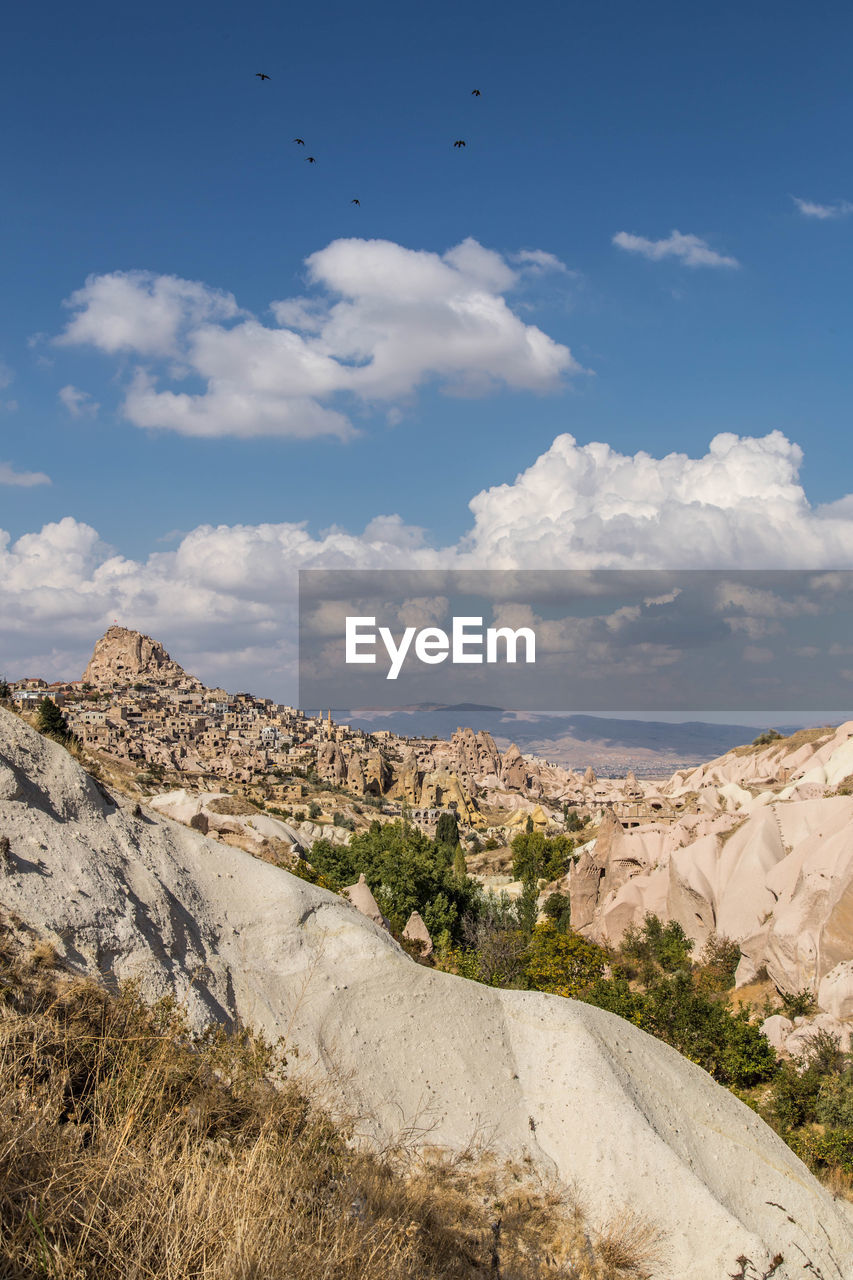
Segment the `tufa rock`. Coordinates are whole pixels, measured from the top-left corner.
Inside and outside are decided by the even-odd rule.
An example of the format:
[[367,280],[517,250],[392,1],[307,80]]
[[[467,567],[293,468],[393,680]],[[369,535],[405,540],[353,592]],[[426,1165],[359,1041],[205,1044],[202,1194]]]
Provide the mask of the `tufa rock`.
[[431,955],[434,949],[432,940],[428,930],[419,912],[415,910],[411,914],[401,935],[408,941],[421,944],[421,955],[426,956]]
[[105,689],[137,683],[147,683],[196,689],[204,688],[199,680],[187,674],[181,666],[173,661],[162,645],[148,636],[113,624],[97,642],[82,678],[83,682],[99,689]]
[[356,883],[343,889],[342,892],[359,912],[375,923],[386,929],[390,930],[390,924],[383,915],[366,881],[365,876],[361,873]]

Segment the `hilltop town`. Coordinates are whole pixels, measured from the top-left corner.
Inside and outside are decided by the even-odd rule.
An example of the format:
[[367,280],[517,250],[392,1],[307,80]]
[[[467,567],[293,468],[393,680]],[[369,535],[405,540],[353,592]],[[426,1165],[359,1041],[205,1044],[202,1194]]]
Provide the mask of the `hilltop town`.
[[[638,780],[630,770],[623,779],[598,779],[592,769],[572,771],[522,753],[514,743],[501,752],[490,734],[460,726],[448,741],[405,737],[383,729],[372,731],[333,722],[330,712],[318,716],[248,693],[209,688],[171,659],[161,642],[115,624],[99,639],[81,679],[49,684],[38,676],[19,680],[11,686],[12,701],[25,713],[47,697],[57,703],[87,756],[137,785],[144,795],[169,785],[199,791],[228,787],[283,810],[288,818],[326,800],[343,817],[342,832],[378,817],[394,818],[405,808],[410,821],[431,832],[442,812],[453,811],[464,833],[503,840],[529,818],[537,829],[564,828],[569,809],[588,817],[607,807],[629,828],[652,818],[671,821],[684,807],[684,800],[667,800],[653,781]],[[324,819],[333,826],[334,809]]]

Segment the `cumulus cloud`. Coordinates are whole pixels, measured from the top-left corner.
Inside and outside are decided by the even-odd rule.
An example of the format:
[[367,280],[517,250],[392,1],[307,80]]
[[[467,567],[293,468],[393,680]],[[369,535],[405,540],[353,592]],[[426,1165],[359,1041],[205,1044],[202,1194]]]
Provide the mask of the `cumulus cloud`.
[[501,568],[531,567],[550,568],[808,568],[853,566],[853,507],[847,500],[821,508],[811,507],[797,478],[803,452],[777,430],[760,439],[723,433],[713,438],[705,456],[694,458],[679,452],[658,459],[643,451],[626,456],[599,442],[580,446],[570,434],[557,437],[549,449],[513,482],[482,491],[470,502],[475,524],[463,544],[473,559]]
[[713,267],[736,268],[741,264],[733,257],[723,255],[712,249],[704,239],[691,234],[684,234],[674,229],[666,239],[652,240],[623,231],[615,234],[612,238],[612,243],[626,251],[638,253],[650,260],[657,261],[672,257],[689,267]]
[[100,406],[89,393],[81,390],[70,384],[61,388],[57,395],[60,401],[72,417],[77,418],[96,415]]
[[[482,393],[499,386],[541,392],[558,390],[566,376],[582,371],[569,349],[518,317],[505,298],[524,274],[562,265],[550,253],[527,251],[517,257],[517,271],[505,257],[469,238],[443,254],[408,249],[387,240],[336,240],[306,260],[307,279],[318,295],[271,302],[272,325],[239,308],[234,297],[199,283],[137,271],[92,277],[67,301],[73,315],[57,342],[63,345],[88,345],[110,354],[137,358],[123,404],[126,418],[139,427],[173,430],[190,436],[349,436],[354,432],[348,409],[354,403],[395,408],[429,381],[451,394]],[[203,389],[161,385],[190,378]]]
[[[94,529],[69,517],[14,541],[0,532],[0,644],[8,674],[26,674],[39,654],[45,675],[79,675],[95,639],[114,619],[160,637],[186,665],[210,682],[294,695],[296,575],[299,568],[426,569],[461,568],[513,569],[853,569],[853,497],[825,506],[811,506],[798,480],[802,451],[777,431],[762,438],[743,438],[727,432],[716,436],[703,456],[622,454],[599,442],[580,446],[570,434],[557,437],[549,449],[512,482],[482,491],[471,500],[472,526],[458,543],[441,548],[399,515],[378,515],[360,534],[333,527],[314,535],[303,524],[205,525],[180,535],[175,546],[133,561],[103,543]],[[800,601],[784,607],[773,597],[733,588],[719,597],[720,616],[752,642],[774,633],[777,618],[809,611]],[[656,594],[645,601],[646,631],[673,602]],[[622,614],[606,630],[628,629],[633,620]],[[45,633],[55,637],[55,654],[41,650]],[[826,572],[826,591],[837,590],[836,575]],[[45,483],[45,476],[24,483]]]
[[791,197],[802,215],[819,220],[827,220],[843,218],[853,213],[853,202],[842,200],[829,204],[822,204],[795,197]]
[[42,472],[16,472],[10,464],[0,461],[0,485],[4,485],[20,487],[29,487],[51,483],[50,477]]
[[168,275],[157,276],[143,271],[128,271],[88,277],[84,286],[72,294],[63,304],[75,313],[63,333],[55,340],[58,345],[91,345],[109,354],[124,352],[144,356],[178,356],[185,335],[204,323],[235,318],[240,312],[232,295],[215,290],[203,284]]

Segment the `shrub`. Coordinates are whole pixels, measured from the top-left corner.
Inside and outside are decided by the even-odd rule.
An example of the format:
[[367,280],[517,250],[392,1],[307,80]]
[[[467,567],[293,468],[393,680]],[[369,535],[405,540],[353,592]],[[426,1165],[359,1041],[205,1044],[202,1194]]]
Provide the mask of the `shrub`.
[[585,997],[592,1003],[616,1013],[670,1044],[723,1083],[747,1088],[772,1078],[777,1068],[775,1053],[756,1025],[750,1022],[748,1009],[733,1014],[724,1004],[710,999],[697,988],[691,973],[681,970],[671,975],[660,974],[645,992],[632,990],[624,976],[599,980]]
[[780,993],[781,1002],[786,1016],[792,1019],[801,1016],[807,1016],[817,1008],[817,1001],[812,991],[806,987],[798,991],[791,993],[784,992]]
[[557,928],[567,932],[570,926],[570,899],[568,895],[557,892],[550,894],[544,904],[543,911],[545,916],[554,921]]
[[669,974],[690,967],[690,954],[694,945],[677,921],[669,921],[665,926],[656,914],[648,913],[641,928],[631,927],[624,934],[619,950],[620,958],[626,962],[630,972],[643,972],[648,983],[657,967]]
[[530,988],[568,997],[579,998],[603,975],[606,962],[606,954],[600,947],[577,934],[560,932],[553,920],[547,919],[535,924],[529,944],[526,977]]
[[564,874],[574,847],[574,842],[563,834],[550,838],[540,832],[531,830],[516,835],[513,839],[511,846],[513,853],[513,875],[516,880],[539,879],[556,880]]
[[703,950],[700,961],[701,967],[697,976],[698,983],[704,991],[721,993],[729,990],[734,986],[736,969],[740,961],[741,952],[739,944],[724,936],[712,933],[709,937]]

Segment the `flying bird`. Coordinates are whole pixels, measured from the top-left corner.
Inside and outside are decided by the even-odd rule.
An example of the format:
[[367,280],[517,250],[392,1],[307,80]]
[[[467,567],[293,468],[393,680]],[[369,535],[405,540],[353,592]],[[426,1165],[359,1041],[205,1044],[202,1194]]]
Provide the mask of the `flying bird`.
[[305,145],[305,143],[303,139],[297,137],[292,140],[296,144],[303,146]]
[[312,156],[308,156],[307,158],[306,156],[306,162],[312,164],[316,163],[316,159]]
[[360,206],[360,200],[356,198],[355,198],[351,200],[351,203],[357,206]]
[[263,80],[267,80],[271,78],[270,76],[264,73],[256,73],[256,78],[260,78],[263,82]]
[[461,148],[466,146],[465,140],[459,139],[453,142],[453,146],[456,148]]
[[472,96],[481,96],[481,92],[479,89],[475,89],[470,92],[472,92]]

